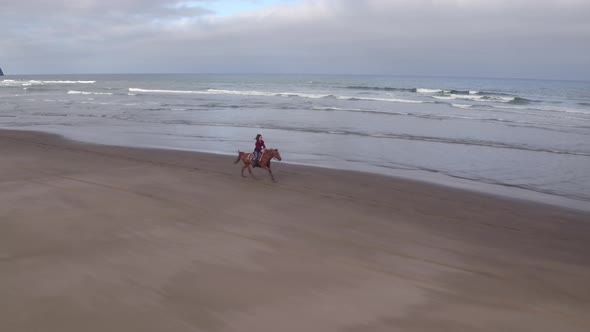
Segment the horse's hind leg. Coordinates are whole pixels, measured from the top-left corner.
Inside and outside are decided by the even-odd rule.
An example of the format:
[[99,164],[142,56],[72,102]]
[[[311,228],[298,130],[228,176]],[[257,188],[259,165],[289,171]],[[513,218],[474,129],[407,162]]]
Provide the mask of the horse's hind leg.
[[244,172],[245,169],[249,169],[248,170],[250,174],[253,178],[256,178],[252,171],[251,165],[249,163],[245,163],[241,170],[241,175],[242,177],[246,177],[243,172]]
[[256,177],[252,171],[252,166],[251,168],[249,164],[248,167],[247,166],[249,172],[252,177],[256,179]]

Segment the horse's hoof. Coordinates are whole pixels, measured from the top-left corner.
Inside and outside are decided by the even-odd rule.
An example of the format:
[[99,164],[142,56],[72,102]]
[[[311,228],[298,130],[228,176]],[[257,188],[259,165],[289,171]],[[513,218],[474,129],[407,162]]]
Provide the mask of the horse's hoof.
[[248,176],[242,175],[241,176],[241,177],[246,178]]

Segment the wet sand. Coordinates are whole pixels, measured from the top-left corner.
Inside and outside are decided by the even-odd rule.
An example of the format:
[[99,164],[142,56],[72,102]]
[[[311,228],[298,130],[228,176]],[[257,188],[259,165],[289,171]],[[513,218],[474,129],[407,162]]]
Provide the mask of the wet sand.
[[258,179],[242,178],[234,157],[185,152],[103,146],[73,142],[48,134],[0,130],[0,331],[284,331],[590,331],[590,214],[582,212],[411,181],[368,174],[289,165],[278,162],[273,164],[278,183],[272,183],[263,170],[255,169]]

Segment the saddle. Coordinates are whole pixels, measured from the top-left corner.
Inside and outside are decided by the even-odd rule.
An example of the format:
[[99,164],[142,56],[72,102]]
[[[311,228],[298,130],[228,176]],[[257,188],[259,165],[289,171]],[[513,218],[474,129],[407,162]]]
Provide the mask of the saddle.
[[265,153],[259,153],[259,157],[258,160],[255,160],[255,156],[254,153],[251,153],[249,156],[249,158],[252,163],[252,167],[254,168],[258,167],[259,168],[261,167],[259,163],[262,158],[264,154]]

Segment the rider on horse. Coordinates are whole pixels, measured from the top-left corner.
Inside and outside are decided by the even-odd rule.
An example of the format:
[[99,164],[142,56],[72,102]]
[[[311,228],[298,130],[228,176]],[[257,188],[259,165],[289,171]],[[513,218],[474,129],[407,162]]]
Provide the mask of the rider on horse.
[[[252,166],[256,167],[260,167],[266,170],[269,174],[272,180],[275,181],[274,176],[271,169],[271,160],[275,159],[280,161],[282,158],[280,154],[278,149],[267,149],[260,133],[256,137],[256,143],[254,153],[249,153],[238,151],[238,156],[234,163],[235,164],[241,161],[243,162],[243,166],[241,170],[241,176],[244,177],[244,170],[248,170],[250,174],[254,177],[252,170]],[[253,160],[252,158],[253,154],[255,156]],[[264,154],[260,153],[264,151]]]
[[254,154],[255,158],[254,159],[254,167],[257,167],[260,159],[261,154],[266,148],[263,138],[261,134],[257,134],[256,139]]

